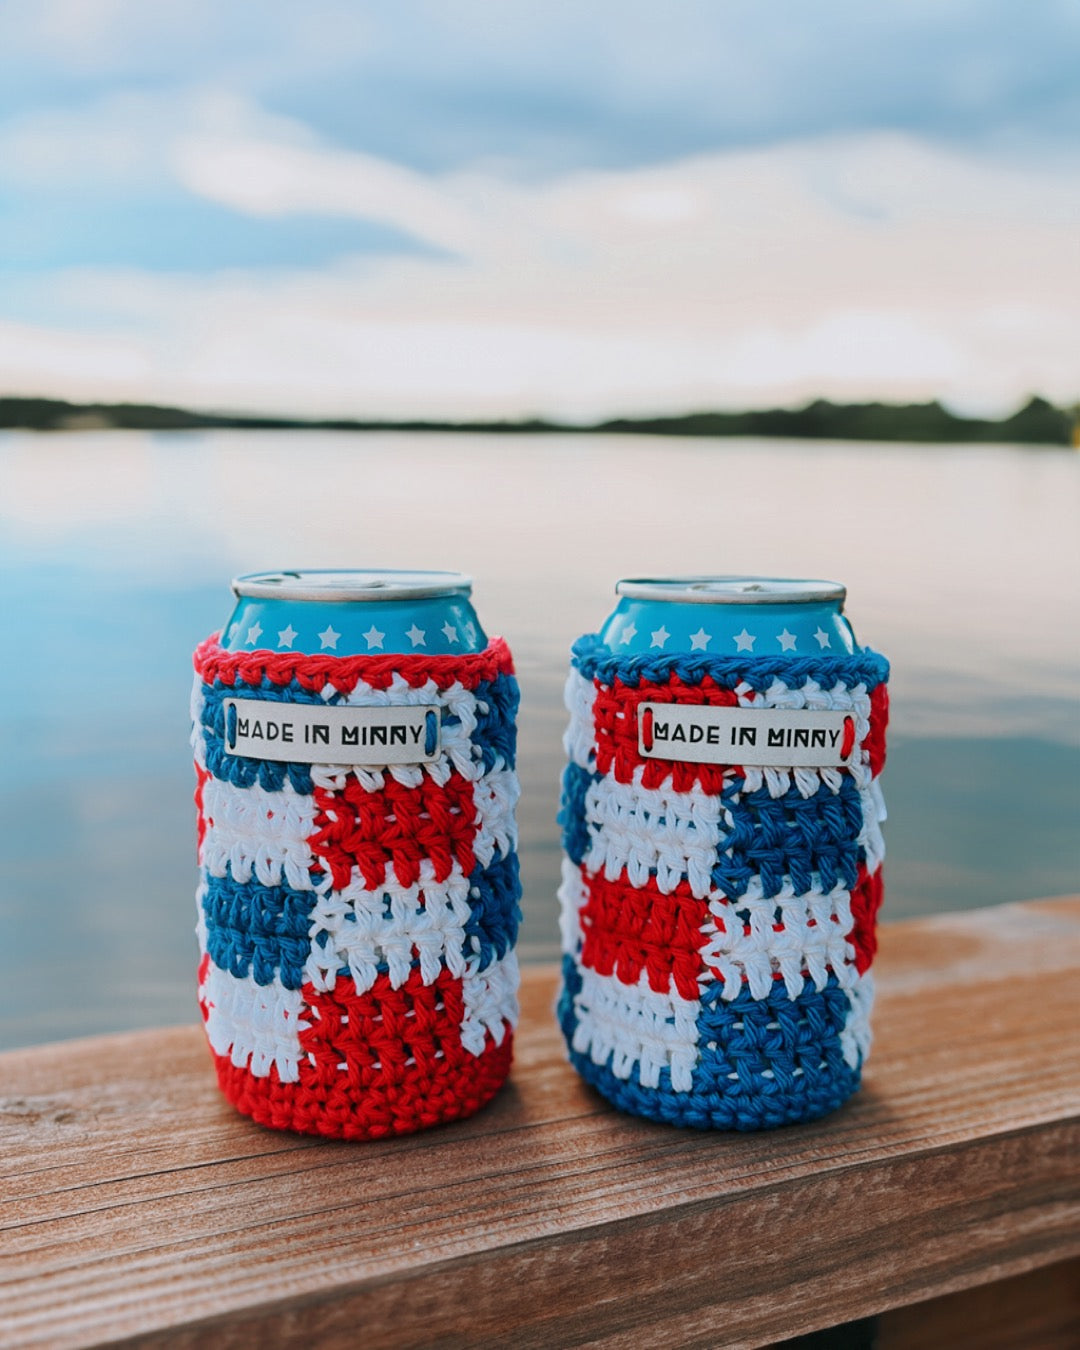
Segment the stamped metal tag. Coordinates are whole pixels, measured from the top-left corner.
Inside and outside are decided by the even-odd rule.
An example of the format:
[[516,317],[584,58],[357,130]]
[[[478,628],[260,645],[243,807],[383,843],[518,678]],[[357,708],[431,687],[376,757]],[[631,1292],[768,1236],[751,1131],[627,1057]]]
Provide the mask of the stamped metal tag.
[[855,718],[850,712],[765,708],[761,709],[654,703],[642,703],[638,710],[639,753],[646,758],[726,765],[791,768],[806,767],[820,768],[845,766],[856,747]]
[[228,754],[277,761],[375,767],[391,764],[419,764],[433,762],[440,755],[440,719],[438,707],[428,705],[359,707],[313,705],[226,697],[223,701],[225,713],[225,744]]

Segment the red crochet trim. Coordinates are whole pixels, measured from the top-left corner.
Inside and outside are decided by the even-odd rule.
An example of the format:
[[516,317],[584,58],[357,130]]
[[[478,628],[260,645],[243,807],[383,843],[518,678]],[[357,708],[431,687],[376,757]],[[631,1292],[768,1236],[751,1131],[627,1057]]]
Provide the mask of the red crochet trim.
[[217,632],[197,646],[193,659],[195,670],[206,684],[220,683],[230,688],[242,684],[257,688],[266,680],[285,687],[295,679],[304,689],[317,694],[330,683],[342,694],[349,694],[361,680],[380,690],[388,687],[395,675],[400,675],[414,689],[431,681],[442,689],[457,683],[470,690],[479,683],[515,673],[509,646],[500,636],[491,638],[484,652],[443,655],[401,654],[338,656],[257,650],[250,652],[226,652],[219,644]]
[[204,793],[206,784],[212,776],[208,771],[196,762],[194,766],[197,780],[197,784],[194,794],[194,801],[196,808],[197,830],[197,861],[201,864],[203,847],[207,826],[207,821],[204,810]]
[[884,899],[883,871],[880,866],[870,875],[860,866],[857,885],[851,893],[851,911],[853,919],[853,928],[849,938],[855,948],[855,964],[859,975],[864,974],[870,967],[878,946],[877,931],[877,916]]
[[883,683],[876,686],[870,695],[869,733],[862,744],[869,754],[869,763],[872,775],[876,778],[882,771],[886,761],[886,739],[889,714],[889,701],[888,686]]

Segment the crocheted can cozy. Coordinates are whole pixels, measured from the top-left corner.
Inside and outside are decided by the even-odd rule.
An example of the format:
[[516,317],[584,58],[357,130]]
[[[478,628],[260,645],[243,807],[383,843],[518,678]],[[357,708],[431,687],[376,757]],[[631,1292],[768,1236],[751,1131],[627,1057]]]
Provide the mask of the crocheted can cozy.
[[[557,1011],[573,1066],[620,1109],[683,1126],[748,1130],[812,1120],[840,1106],[857,1089],[868,1048],[876,917],[881,902],[884,805],[878,781],[885,757],[888,664],[868,649],[844,656],[754,658],[677,655],[616,656],[591,635],[574,644],[566,698],[570,716],[560,818],[565,856],[560,894],[564,977]],[[851,711],[859,748],[845,767],[791,770],[675,762],[639,756],[637,705],[652,702],[741,707]]]
[[[200,873],[198,897],[199,1001],[221,1089],[236,1107],[264,1126],[354,1140],[401,1134],[473,1114],[494,1095],[509,1073],[519,978],[514,948],[520,917],[515,811],[519,790],[515,770],[517,689],[509,647],[499,638],[476,654],[349,656],[224,651],[214,635],[196,650],[192,710]],[[370,769],[252,759],[226,752],[224,698],[241,693],[244,698],[322,705],[437,705],[441,724],[440,754],[431,763]]]

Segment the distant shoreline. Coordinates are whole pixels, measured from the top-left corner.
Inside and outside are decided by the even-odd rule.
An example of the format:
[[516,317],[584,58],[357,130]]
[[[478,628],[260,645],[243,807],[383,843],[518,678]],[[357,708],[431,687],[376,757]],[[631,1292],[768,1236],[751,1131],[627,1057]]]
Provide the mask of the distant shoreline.
[[118,429],[150,431],[179,431],[211,429],[442,432],[520,434],[616,434],[703,437],[761,437],[931,443],[1013,443],[1054,446],[1079,445],[1077,413],[1056,407],[1036,396],[1006,419],[959,418],[936,401],[919,404],[858,403],[840,404],[818,399],[798,409],[693,412],[681,415],[619,418],[590,423],[564,423],[538,418],[488,421],[328,419],[204,412],[147,404],[78,403],[33,397],[0,397],[0,429],[57,432]]

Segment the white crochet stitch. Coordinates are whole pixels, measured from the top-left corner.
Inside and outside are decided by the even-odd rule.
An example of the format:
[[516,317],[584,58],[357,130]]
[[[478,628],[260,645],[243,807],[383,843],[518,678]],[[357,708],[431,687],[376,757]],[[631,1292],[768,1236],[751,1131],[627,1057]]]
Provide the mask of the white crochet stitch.
[[635,987],[601,977],[591,970],[581,969],[581,988],[574,1000],[577,1023],[573,1037],[573,1048],[580,1053],[588,1053],[594,1063],[603,1064],[611,1057],[610,1069],[617,1078],[628,1079],[635,1073],[644,1087],[657,1087],[661,1068],[670,1069],[672,1089],[681,1092],[691,1091],[693,1071],[697,1063],[699,1000],[685,1000],[675,993],[657,993],[650,988],[644,972]]
[[570,715],[568,725],[563,738],[564,748],[570,761],[580,767],[591,771],[595,766],[595,729],[593,716],[596,693],[595,685],[571,667],[565,687],[565,703]]
[[885,856],[885,841],[879,825],[888,818],[884,798],[879,780],[875,778],[870,782],[868,787],[860,791],[860,800],[863,822],[857,841],[865,850],[867,870],[872,873],[879,867]]
[[197,772],[206,773],[205,739],[202,722],[205,705],[204,687],[201,680],[195,678],[190,698],[190,714],[192,722],[192,729],[189,737]]
[[224,877],[227,864],[235,881],[244,885],[254,877],[264,887],[285,884],[296,890],[312,890],[310,871],[314,862],[308,840],[315,830],[316,800],[310,795],[297,793],[286,779],[280,791],[269,791],[257,785],[241,787],[210,777],[203,785],[202,808],[206,828],[200,858],[210,876]]
[[199,992],[200,1000],[207,1009],[206,1031],[210,1044],[216,1053],[229,1056],[236,1068],[248,1068],[257,1077],[268,1077],[272,1065],[282,1082],[297,1082],[300,1054],[299,1033],[311,1024],[303,1018],[307,1012],[301,992],[285,989],[277,979],[266,985],[257,984],[251,976],[239,978],[219,969],[212,962],[207,964]]
[[507,1032],[516,1028],[519,1014],[518,991],[520,977],[517,956],[510,950],[504,957],[491,963],[483,970],[478,969],[478,957],[470,958],[463,980],[464,1017],[461,1026],[461,1039],[463,1047],[472,1054],[479,1055],[484,1051],[488,1032],[496,1044],[501,1044]]
[[408,980],[415,952],[425,984],[435,982],[443,960],[451,974],[461,977],[466,971],[465,928],[470,916],[470,882],[456,862],[447,880],[436,882],[432,862],[426,858],[420,862],[420,882],[413,886],[401,886],[388,866],[384,885],[370,891],[355,879],[341,890],[332,890],[327,877],[313,911],[310,932],[312,943],[304,974],[317,991],[333,990],[340,970],[347,968],[359,994],[373,988],[382,962],[386,964],[392,988],[398,988]]
[[503,858],[516,849],[518,836],[515,812],[520,795],[520,786],[516,772],[505,768],[495,768],[474,781],[473,795],[477,816],[477,833],[473,845],[474,854],[481,866],[489,866],[497,850]]
[[581,869],[564,855],[561,862],[561,883],[558,890],[558,898],[560,905],[560,915],[559,922],[562,953],[576,957],[580,954],[583,937],[580,921],[580,913],[588,898]]
[[804,970],[817,990],[824,989],[832,971],[842,987],[848,988],[855,980],[854,949],[848,939],[853,927],[849,891],[839,886],[824,894],[819,888],[797,896],[789,879],[777,896],[764,897],[760,877],[753,876],[744,895],[732,901],[715,891],[709,903],[709,917],[702,929],[706,939],[701,958],[708,969],[699,979],[703,986],[718,975],[724,982],[722,997],[729,1001],[739,996],[744,976],[753,999],[765,999],[773,988],[776,973],[781,976],[792,1000],[801,994],[805,985]]
[[641,768],[632,784],[621,784],[608,775],[591,784],[585,796],[585,819],[591,843],[584,863],[593,873],[601,870],[614,881],[624,867],[632,885],[641,887],[648,881],[650,873],[655,871],[657,888],[664,894],[673,892],[685,875],[695,896],[701,899],[710,893],[717,851],[731,821],[719,798],[640,786]]
[[868,1056],[872,1039],[870,1019],[875,992],[873,974],[869,970],[856,978],[847,991],[851,1006],[840,1039],[841,1050],[846,1063],[853,1069]]

